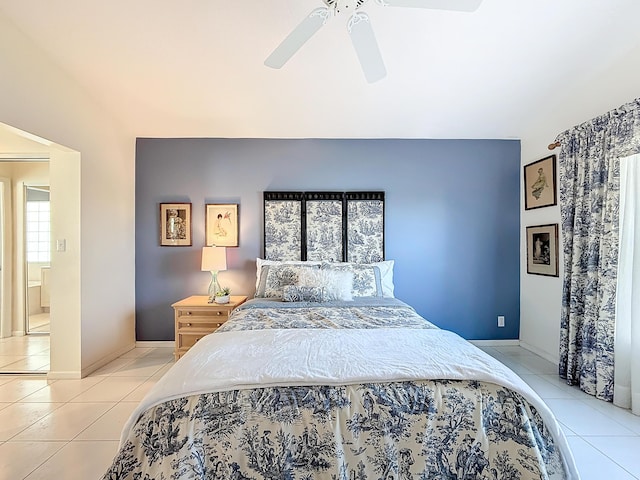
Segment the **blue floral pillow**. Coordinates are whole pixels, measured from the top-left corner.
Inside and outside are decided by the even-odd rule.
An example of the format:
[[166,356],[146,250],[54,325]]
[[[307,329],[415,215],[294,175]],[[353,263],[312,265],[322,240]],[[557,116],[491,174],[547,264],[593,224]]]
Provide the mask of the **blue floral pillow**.
[[312,287],[296,285],[288,285],[284,287],[282,300],[286,302],[298,302],[302,301],[315,302],[324,302],[323,287]]
[[260,278],[256,292],[255,297],[260,298],[282,298],[284,293],[284,287],[290,285],[297,285],[300,274],[309,269],[319,269],[320,265],[294,265],[280,264],[278,265],[264,265],[261,269]]
[[381,280],[380,268],[376,265],[345,262],[339,263],[322,263],[321,270],[350,272],[353,276],[352,297],[379,297],[383,296],[383,292]]

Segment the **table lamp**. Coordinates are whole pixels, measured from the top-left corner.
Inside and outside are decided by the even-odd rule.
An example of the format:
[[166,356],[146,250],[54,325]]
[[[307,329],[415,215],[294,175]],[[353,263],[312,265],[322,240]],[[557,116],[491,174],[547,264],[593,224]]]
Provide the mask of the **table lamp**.
[[212,276],[208,291],[208,297],[209,295],[208,303],[213,303],[216,292],[221,289],[217,279],[218,273],[219,271],[227,269],[226,256],[226,247],[221,247],[212,246],[208,247],[203,247],[202,252],[202,256],[201,271],[210,271]]

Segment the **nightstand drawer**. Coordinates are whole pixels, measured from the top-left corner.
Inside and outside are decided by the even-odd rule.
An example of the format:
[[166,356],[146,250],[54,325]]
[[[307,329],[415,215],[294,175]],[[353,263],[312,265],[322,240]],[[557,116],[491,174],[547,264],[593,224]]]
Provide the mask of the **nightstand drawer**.
[[176,327],[180,329],[185,327],[200,326],[207,324],[213,324],[220,325],[228,320],[229,312],[219,312],[176,312]]
[[179,333],[206,330],[211,332],[218,328],[225,323],[229,316],[222,316],[218,318],[205,318],[189,319],[177,320],[177,323],[176,327]]
[[179,333],[178,340],[177,348],[180,349],[186,348],[186,349],[190,348],[198,342],[201,338],[213,332],[196,331],[192,331],[194,332],[189,332]]
[[209,311],[203,310],[184,310],[180,309],[176,311],[178,318],[184,319],[195,318],[193,319],[202,318],[220,317],[222,316],[227,317],[229,313],[228,311],[216,310]]

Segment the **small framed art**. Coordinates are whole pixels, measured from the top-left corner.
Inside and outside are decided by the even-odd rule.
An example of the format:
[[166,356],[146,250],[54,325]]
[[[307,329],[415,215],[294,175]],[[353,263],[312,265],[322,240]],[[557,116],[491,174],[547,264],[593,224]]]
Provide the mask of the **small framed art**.
[[237,247],[239,244],[239,231],[238,204],[207,204],[205,214],[206,246],[212,246]]
[[527,264],[527,273],[533,274],[559,277],[558,268],[558,224],[549,224],[547,225],[530,226],[526,228]]
[[160,203],[160,246],[192,246],[191,203]]
[[524,174],[525,210],[527,210],[549,206],[557,205],[556,190],[556,155],[550,156],[524,166]]

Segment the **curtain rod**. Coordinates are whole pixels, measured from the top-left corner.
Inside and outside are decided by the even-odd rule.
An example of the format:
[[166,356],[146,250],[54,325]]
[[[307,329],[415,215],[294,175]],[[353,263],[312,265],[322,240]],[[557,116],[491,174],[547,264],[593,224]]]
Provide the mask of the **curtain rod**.
[[561,145],[562,144],[558,141],[553,143],[552,143],[548,145],[548,149],[551,150],[555,149],[556,147],[560,147]]

